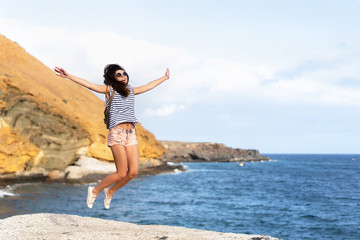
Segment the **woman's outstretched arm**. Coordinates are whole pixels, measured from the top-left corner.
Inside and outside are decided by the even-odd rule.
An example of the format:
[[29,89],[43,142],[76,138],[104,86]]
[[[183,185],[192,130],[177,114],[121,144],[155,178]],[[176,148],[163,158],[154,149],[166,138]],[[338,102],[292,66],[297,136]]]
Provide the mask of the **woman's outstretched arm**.
[[89,89],[99,93],[103,93],[105,94],[107,90],[106,85],[101,85],[92,83],[87,81],[87,80],[74,76],[70,74],[62,68],[56,67],[55,66],[54,70],[57,74],[56,75],[70,80]]
[[168,67],[164,76],[160,78],[150,82],[147,84],[139,87],[135,87],[133,88],[135,96],[136,94],[140,94],[150,90],[154,88],[163,82],[169,79],[170,75]]

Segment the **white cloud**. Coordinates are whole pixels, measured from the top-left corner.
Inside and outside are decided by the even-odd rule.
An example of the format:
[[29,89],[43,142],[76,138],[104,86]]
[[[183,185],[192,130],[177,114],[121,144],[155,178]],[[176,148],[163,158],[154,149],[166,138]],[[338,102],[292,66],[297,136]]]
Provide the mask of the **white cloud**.
[[262,86],[263,94],[268,98],[277,101],[282,101],[290,104],[297,103],[302,103],[318,105],[339,106],[351,106],[360,107],[360,84],[356,83],[360,81],[360,69],[356,66],[360,66],[360,61],[356,52],[346,51],[340,51],[336,48],[323,55],[318,55],[312,56],[311,64],[305,64],[301,63],[286,74],[274,74],[274,80]]
[[169,104],[168,105],[164,105],[159,108],[156,109],[150,108],[145,109],[144,114],[144,115],[148,117],[159,116],[167,116],[172,114],[177,111],[185,110],[187,108],[183,105]]

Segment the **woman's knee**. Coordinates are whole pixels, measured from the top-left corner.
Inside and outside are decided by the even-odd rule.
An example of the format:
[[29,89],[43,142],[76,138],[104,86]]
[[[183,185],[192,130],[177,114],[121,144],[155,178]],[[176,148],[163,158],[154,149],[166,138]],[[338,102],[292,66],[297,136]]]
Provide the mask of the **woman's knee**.
[[116,181],[118,181],[122,179],[127,176],[126,172],[117,172],[115,176],[116,176]]
[[138,169],[133,169],[135,170],[130,170],[127,175],[130,179],[135,178],[138,174]]

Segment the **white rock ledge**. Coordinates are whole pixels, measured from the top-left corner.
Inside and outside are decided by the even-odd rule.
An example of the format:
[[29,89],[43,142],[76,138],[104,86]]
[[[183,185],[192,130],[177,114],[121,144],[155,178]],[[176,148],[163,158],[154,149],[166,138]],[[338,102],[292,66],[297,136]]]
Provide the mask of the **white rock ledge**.
[[116,167],[114,163],[111,163],[97,160],[97,159],[84,156],[81,156],[79,160],[74,164],[76,165],[69,166],[64,170],[68,173],[67,178],[71,180],[80,179],[89,174],[109,174],[115,172],[116,172]]
[[95,218],[72,215],[43,213],[37,214],[19,215],[0,220],[0,239],[26,239],[40,239],[53,240],[84,239],[109,240],[114,239],[135,240],[186,240],[190,239],[201,240],[219,239],[224,240],[234,239],[247,240],[278,240],[277,238],[261,235],[252,235],[229,233],[224,233],[179,227],[174,227],[159,225],[142,225]]

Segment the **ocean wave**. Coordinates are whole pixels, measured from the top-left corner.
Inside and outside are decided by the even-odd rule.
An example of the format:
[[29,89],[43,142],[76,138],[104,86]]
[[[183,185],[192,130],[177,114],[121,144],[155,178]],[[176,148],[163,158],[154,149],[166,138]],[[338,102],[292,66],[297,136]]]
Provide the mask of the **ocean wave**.
[[169,162],[167,162],[168,165],[172,166],[181,165],[179,163]]
[[0,189],[0,198],[8,197],[12,197],[17,196],[19,195],[12,192],[12,188],[7,186],[5,189]]
[[271,162],[277,162],[279,160],[275,159],[271,159],[267,161]]
[[175,169],[171,172],[160,173],[163,175],[176,174],[180,174],[185,172],[186,171],[182,171],[178,169]]
[[183,164],[182,165],[185,170],[189,170],[189,165]]

